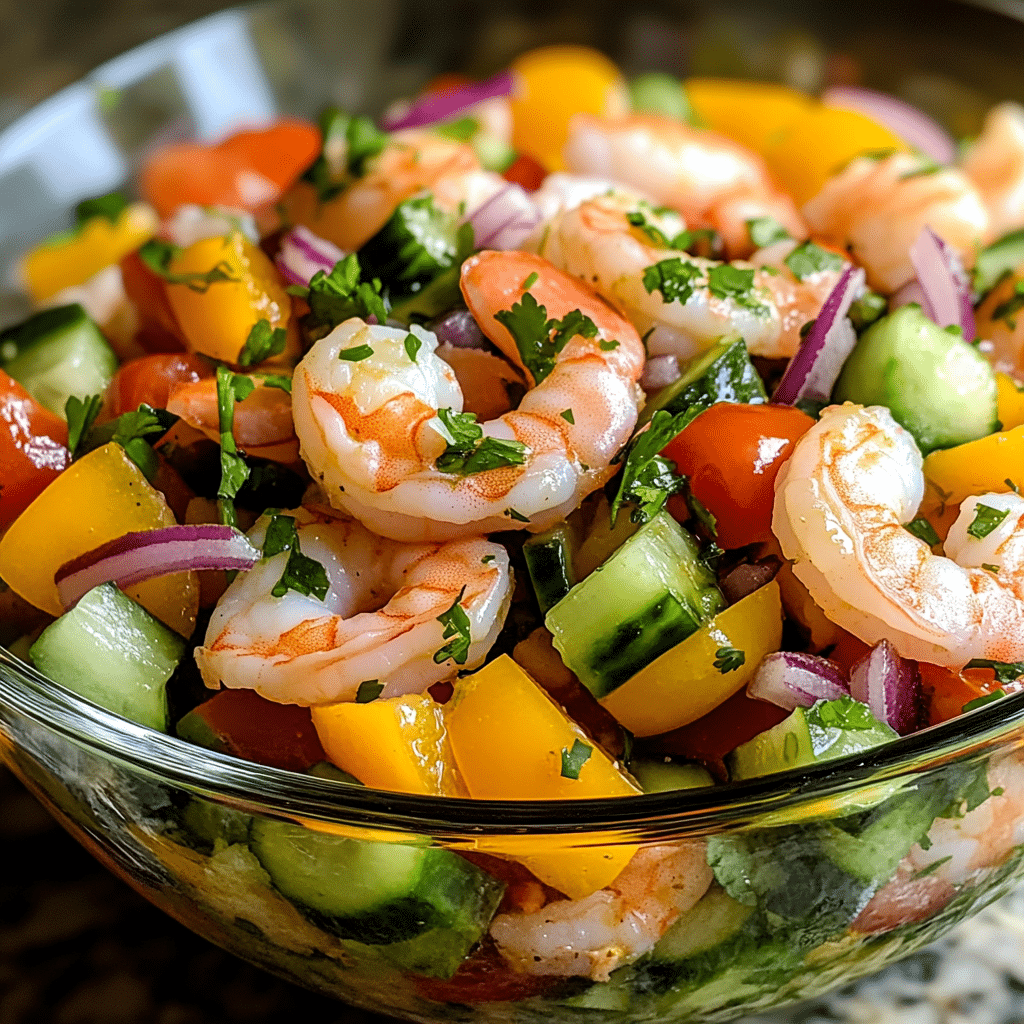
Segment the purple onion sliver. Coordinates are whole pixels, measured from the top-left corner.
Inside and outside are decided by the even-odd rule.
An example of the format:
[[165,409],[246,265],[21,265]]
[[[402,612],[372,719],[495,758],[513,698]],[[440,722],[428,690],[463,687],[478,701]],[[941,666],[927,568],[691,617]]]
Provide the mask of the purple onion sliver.
[[309,279],[305,278],[290,267],[279,251],[275,258],[275,264],[283,279],[290,284],[301,286],[309,286]]
[[826,299],[817,318],[790,362],[772,398],[772,403],[793,405],[800,398],[827,401],[844,362],[855,344],[856,336],[846,316],[852,302],[863,287],[865,278],[864,271],[848,264]]
[[864,88],[848,86],[836,86],[826,91],[821,98],[826,106],[846,108],[862,113],[888,128],[909,144],[940,164],[952,164],[956,158],[956,146],[949,134],[934,120],[912,105],[889,95]]
[[321,270],[327,275],[332,271],[337,262],[345,258],[346,253],[332,243],[316,235],[303,226],[296,226],[283,236],[280,249],[276,258],[276,263],[283,276],[293,284],[307,286],[314,275]]
[[[972,285],[959,254],[928,226],[925,226],[910,250],[911,259],[925,295],[936,310],[942,309],[942,320],[934,320],[941,326],[960,326],[965,341],[972,342],[976,334],[976,325],[972,297]],[[937,292],[936,298],[932,300],[932,292]]]
[[440,342],[446,342],[456,348],[476,349],[485,348],[487,341],[473,316],[468,310],[460,310],[452,313],[447,316],[435,326],[434,333]]
[[678,357],[672,354],[664,354],[648,358],[640,379],[640,384],[644,391],[649,393],[665,387],[675,382],[680,376]]
[[921,705],[921,677],[917,662],[902,658],[888,640],[883,639],[851,668],[850,691],[852,697],[868,706],[877,718],[891,727],[902,736],[919,728]]
[[518,248],[540,221],[540,214],[528,193],[518,184],[508,183],[467,216],[466,220],[474,229],[474,248],[504,250]]
[[421,127],[451,118],[466,108],[487,99],[511,95],[515,85],[513,72],[506,70],[484,81],[471,83],[441,92],[429,93],[416,99],[398,116],[383,116],[381,126],[385,131],[392,132],[403,129]]
[[747,687],[747,696],[775,704],[788,710],[793,710],[798,706],[809,707],[819,700],[837,699],[850,693],[846,681],[836,665],[826,659],[798,652],[778,652],[767,655],[760,663]]

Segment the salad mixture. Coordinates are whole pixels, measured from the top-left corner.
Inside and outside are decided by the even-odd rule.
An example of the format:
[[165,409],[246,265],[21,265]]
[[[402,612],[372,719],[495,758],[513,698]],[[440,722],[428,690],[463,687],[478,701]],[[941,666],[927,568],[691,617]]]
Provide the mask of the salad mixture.
[[[567,46],[530,52],[487,82],[447,77],[375,120],[330,108],[317,126],[288,119],[208,145],[171,145],[147,159],[134,201],[117,193],[81,202],[76,226],[24,256],[23,284],[38,312],[0,335],[0,641],[54,680],[138,723],[250,761],[391,791],[500,800],[616,797],[748,779],[864,751],[1024,689],[1024,109],[1003,103],[963,151],[924,113],[864,88],[836,87],[817,99],[779,85],[647,75],[628,81],[599,53]],[[289,907],[290,949],[348,958],[371,949],[430,1002],[545,1000],[610,1011],[719,984],[732,992],[767,970],[776,988],[814,951],[911,926],[953,906],[978,878],[1007,866],[1024,838],[1024,762],[1007,758],[833,811],[810,832],[782,822],[753,844],[730,836],[646,846],[479,845],[476,853],[338,837],[300,824],[185,809],[178,839]]]

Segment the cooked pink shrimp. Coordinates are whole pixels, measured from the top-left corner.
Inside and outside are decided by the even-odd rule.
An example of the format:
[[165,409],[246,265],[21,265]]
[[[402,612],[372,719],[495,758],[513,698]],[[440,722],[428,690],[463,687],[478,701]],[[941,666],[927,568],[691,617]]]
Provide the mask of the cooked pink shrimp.
[[962,171],[951,167],[936,167],[920,157],[905,153],[895,153],[881,159],[862,157],[855,159],[829,181],[804,207],[804,217],[815,236],[849,252],[866,271],[869,286],[889,295],[916,276],[908,251],[923,227],[929,226],[962,257],[967,267],[973,265],[976,244],[989,234],[989,217],[978,189]]
[[[234,406],[233,435],[237,445],[248,454],[285,464],[297,463],[299,456],[298,443],[293,424],[291,395],[279,388],[260,385],[259,375],[251,377],[256,386],[249,396]],[[219,417],[216,379],[211,377],[195,382],[180,383],[171,388],[166,409],[216,442],[220,439]]]
[[533,381],[510,333],[494,316],[534,301],[546,309],[528,320],[528,332],[540,324],[548,340],[556,329],[551,323],[576,311],[591,320],[596,334],[581,320],[581,332],[551,342],[550,373],[526,394],[518,409],[480,425],[488,451],[505,451],[478,471],[440,470],[435,462],[455,441],[440,417],[461,413],[464,398],[452,369],[437,356],[435,336],[414,326],[414,346],[408,346],[408,332],[351,319],[317,342],[295,370],[293,392],[295,426],[307,466],[335,507],[345,510],[378,533],[401,540],[443,539],[520,528],[541,530],[559,521],[612,475],[611,459],[628,439],[635,425],[642,394],[636,383],[644,366],[644,348],[634,328],[585,286],[531,253],[484,251],[467,260],[462,269],[462,291],[483,332]]
[[580,900],[557,900],[532,913],[500,913],[492,922],[490,933],[500,952],[518,972],[538,975],[581,976],[605,982],[616,967],[632,961],[651,949],[677,918],[691,908],[707,890],[713,878],[703,840],[643,848],[636,853],[611,885]]
[[[750,292],[743,294],[714,293],[708,275],[720,264],[668,248],[669,240],[686,226],[678,214],[657,210],[638,197],[622,190],[592,198],[553,217],[544,233],[539,253],[559,268],[591,284],[608,301],[621,311],[645,338],[649,356],[672,355],[685,360],[705,350],[726,333],[740,333],[752,354],[773,358],[791,356],[799,346],[801,325],[814,318],[838,277],[838,271],[821,271],[799,282],[782,261],[789,250],[767,249],[758,266],[736,261],[736,269],[754,269]],[[647,290],[644,271],[661,261],[677,259],[700,271],[686,299],[666,299],[660,289]]]
[[[270,700],[309,705],[354,700],[360,683],[372,679],[384,684],[383,697],[420,692],[436,682],[453,678],[459,670],[480,665],[502,627],[511,597],[511,581],[506,550],[483,539],[467,539],[441,544],[401,544],[375,536],[357,522],[300,509],[287,514],[294,516],[302,554],[324,565],[330,586],[323,600],[291,589],[277,598],[272,593],[290,557],[287,551],[263,559],[229,586],[214,609],[203,647],[196,648],[196,659],[208,687],[252,688]],[[467,618],[470,642],[463,661],[435,657],[449,642],[440,618],[458,602]],[[270,519],[264,516],[247,536],[262,548]]]
[[[772,528],[794,571],[828,618],[871,645],[886,637],[904,657],[960,668],[974,657],[1010,662],[1024,659],[1024,498],[1014,494],[991,494],[965,500],[945,542],[946,556],[935,556],[928,545],[902,527],[914,517],[924,493],[922,458],[914,441],[884,407],[863,407],[849,403],[824,410],[818,422],[802,437],[778,475]],[[983,538],[968,533],[979,503],[1006,513],[1000,524]]]
[[624,118],[604,119],[579,114],[572,120],[564,157],[571,172],[594,175],[622,182],[679,211],[689,224],[714,227],[722,235],[727,255],[732,258],[748,255],[753,248],[745,221],[768,215],[784,225],[794,237],[806,237],[806,228],[791,199],[776,187],[761,159],[735,142],[713,132],[693,128],[671,118],[635,114]]
[[355,251],[380,230],[399,204],[422,190],[429,189],[444,208],[454,210],[463,205],[466,211],[474,209],[505,184],[499,175],[482,170],[471,146],[426,131],[411,130],[394,134],[381,153],[370,161],[367,172],[334,198],[322,203],[309,183],[300,182],[284,200],[285,211],[292,223],[301,224],[345,251]]
[[982,131],[962,162],[963,170],[979,190],[989,215],[989,237],[995,238],[1024,224],[1024,109],[1017,103],[1006,102],[993,107],[986,116]]

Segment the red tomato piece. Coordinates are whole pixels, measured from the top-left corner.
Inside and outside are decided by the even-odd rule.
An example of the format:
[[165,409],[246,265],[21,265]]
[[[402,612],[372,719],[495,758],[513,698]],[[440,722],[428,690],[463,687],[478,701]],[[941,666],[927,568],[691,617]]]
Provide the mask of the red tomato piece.
[[106,398],[108,412],[112,418],[137,409],[142,402],[154,408],[166,408],[172,386],[181,383],[193,383],[214,375],[215,371],[209,361],[198,355],[186,352],[152,354],[126,362],[119,368],[108,386]]
[[3,468],[0,478],[0,531],[5,530],[70,462],[70,454],[67,448],[67,425],[60,417],[46,409],[33,399],[25,389],[4,372],[0,370],[0,464]]
[[468,1004],[519,1000],[536,996],[564,983],[564,978],[542,975],[532,975],[514,971],[500,955],[490,942],[486,941],[475,954],[462,963],[454,975],[449,980],[412,976],[420,995],[433,1001]]
[[528,154],[518,154],[508,168],[503,172],[503,176],[507,181],[518,184],[528,191],[535,191],[539,188],[547,173],[543,165]]
[[164,217],[169,217],[181,204],[218,205],[255,210],[273,203],[315,159],[320,149],[320,130],[304,121],[282,120],[264,129],[238,132],[214,146],[191,143],[169,146],[155,153],[143,169],[140,182],[142,194]]
[[1000,688],[1007,692],[1013,692],[1021,689],[1023,684],[1019,681],[1008,684],[999,684],[992,669],[963,669],[959,673],[949,668],[922,662],[920,666],[923,696],[929,725],[933,725],[956,717],[962,713],[964,705],[980,697],[985,696]]
[[312,722],[309,707],[271,702],[250,689],[225,689],[190,712],[185,718],[196,716],[187,732],[191,736],[204,725],[209,731],[206,745],[241,758],[274,767],[303,772],[314,764],[327,759]]
[[[717,518],[717,543],[726,550],[770,539],[775,479],[779,469],[792,452],[795,443],[816,421],[793,406],[719,403],[702,413],[663,449],[663,454],[676,463],[679,472],[689,476],[692,493]],[[690,515],[684,499],[677,495],[669,504],[669,511],[681,521]]]
[[120,266],[126,294],[135,306],[139,319],[139,325],[135,339],[146,352],[180,352],[185,350],[184,337],[168,299],[164,282],[143,263],[136,251],[121,259]]

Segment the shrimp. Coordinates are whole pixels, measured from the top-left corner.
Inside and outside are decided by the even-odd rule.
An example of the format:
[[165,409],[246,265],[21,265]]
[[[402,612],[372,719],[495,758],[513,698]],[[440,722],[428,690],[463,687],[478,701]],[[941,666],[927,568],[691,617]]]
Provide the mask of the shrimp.
[[636,115],[610,120],[580,114],[572,120],[564,157],[570,171],[610,178],[630,186],[679,211],[688,222],[717,229],[722,236],[729,258],[747,256],[753,248],[745,221],[768,215],[784,225],[794,237],[806,237],[806,228],[791,199],[776,187],[761,159],[737,143],[713,132],[695,129],[667,117]]
[[1015,103],[1007,102],[993,107],[986,116],[982,132],[963,160],[962,169],[979,191],[989,215],[989,234],[993,239],[1024,224],[1024,108]]
[[989,217],[979,191],[965,173],[953,167],[937,167],[907,153],[895,153],[881,159],[859,157],[826,183],[822,190],[804,206],[803,214],[815,236],[850,252],[866,272],[869,286],[890,295],[916,276],[909,253],[922,228],[928,225],[961,256],[967,266],[973,265],[975,246],[989,234]]
[[372,160],[366,173],[343,190],[336,198],[321,203],[313,187],[301,181],[284,200],[284,209],[291,222],[300,224],[347,252],[356,251],[382,228],[400,203],[422,191],[429,190],[443,209],[471,212],[506,184],[500,176],[482,169],[471,146],[424,131],[410,130],[393,134],[380,154]]
[[[299,449],[292,416],[292,399],[288,392],[276,387],[261,386],[261,377],[251,377],[256,386],[247,397],[235,406],[232,427],[235,441],[247,454],[288,465],[299,461]],[[208,377],[198,381],[181,382],[171,388],[166,409],[214,441],[220,441],[219,415],[216,377]]]
[[[904,657],[957,668],[976,657],[1010,662],[1024,659],[1024,499],[1015,494],[991,494],[965,500],[945,542],[946,557],[934,555],[930,547],[902,527],[913,518],[924,494],[922,458],[910,434],[897,424],[885,407],[863,407],[849,403],[824,410],[818,423],[801,438],[777,477],[772,528],[795,573],[830,620],[872,645],[886,637]],[[980,503],[1005,513],[1004,519],[986,536],[978,539],[968,532]]]
[[[529,253],[484,251],[468,259],[462,269],[462,292],[485,334],[533,381],[510,334],[493,315],[522,302],[526,290],[545,310],[538,325],[550,337],[554,320],[578,311],[593,322],[595,336],[575,335],[553,343],[551,373],[524,396],[519,408],[480,425],[489,450],[510,452],[479,471],[440,470],[435,461],[454,442],[438,413],[450,416],[462,412],[463,397],[453,370],[436,355],[436,336],[414,326],[415,350],[406,346],[408,332],[349,319],[314,345],[295,370],[293,389],[295,427],[310,474],[320,481],[332,505],[351,514],[382,535],[400,540],[437,540],[509,529],[542,530],[562,519],[615,472],[610,459],[630,438],[643,396],[636,382],[644,365],[644,348],[634,328],[585,287]],[[355,348],[367,354],[358,361],[338,357]]]
[[536,975],[581,976],[604,982],[615,968],[648,952],[679,916],[691,908],[707,890],[713,880],[704,842],[687,842],[639,849],[612,884],[580,900],[557,900],[532,913],[500,913],[491,924],[490,934],[503,957],[519,972]]
[[[323,600],[290,589],[281,597],[272,596],[290,557],[287,551],[265,558],[232,582],[214,609],[202,648],[196,648],[196,659],[207,687],[251,688],[276,702],[312,705],[354,700],[360,683],[372,678],[384,684],[383,698],[419,691],[482,663],[502,626],[511,600],[511,578],[507,554],[502,546],[475,538],[440,544],[402,544],[375,536],[358,523],[302,508],[293,512],[302,554],[321,563],[331,584]],[[436,657],[448,642],[441,618],[458,604],[466,613],[470,642],[463,661]],[[270,519],[264,516],[248,534],[255,546],[262,547]]]
[[[709,274],[722,264],[668,248],[670,241],[686,225],[672,212],[657,211],[637,196],[621,191],[588,200],[556,216],[549,224],[539,253],[559,268],[592,284],[598,292],[624,314],[645,338],[649,356],[673,355],[684,360],[705,350],[726,333],[740,333],[752,353],[769,357],[789,357],[799,348],[801,326],[816,315],[838,277],[838,271],[823,270],[799,282],[784,264],[777,270],[755,267],[749,291],[733,293],[712,286]],[[661,261],[675,259],[700,270],[703,281],[694,280],[686,300],[667,301],[659,288],[648,289],[644,272]],[[737,262],[734,269],[752,269],[751,265]],[[772,251],[781,263],[783,253],[773,247]]]

